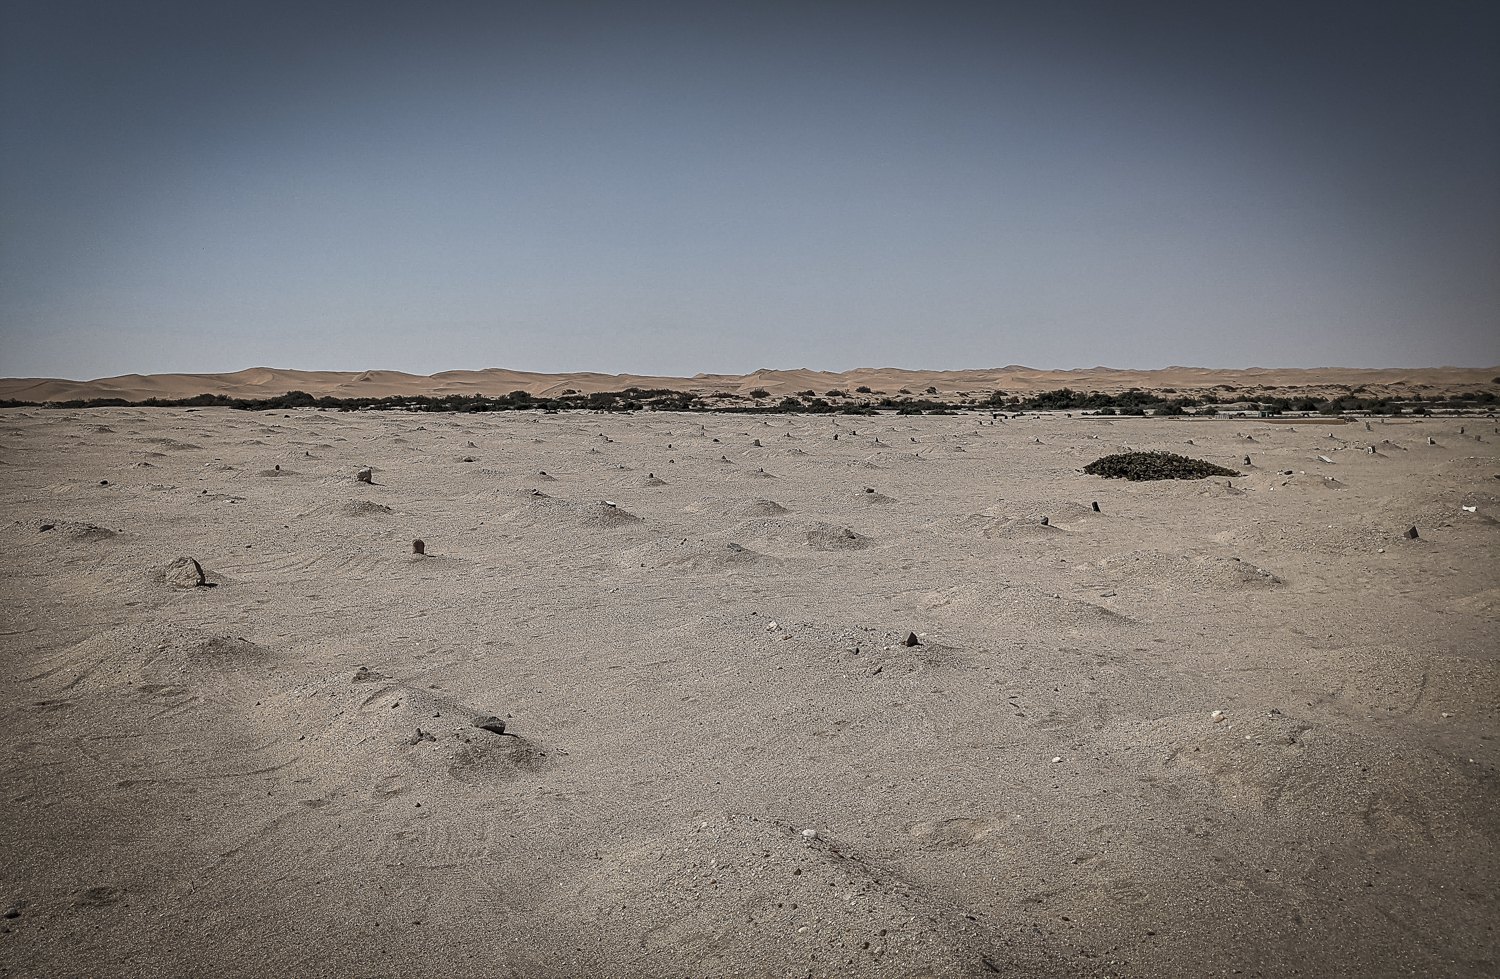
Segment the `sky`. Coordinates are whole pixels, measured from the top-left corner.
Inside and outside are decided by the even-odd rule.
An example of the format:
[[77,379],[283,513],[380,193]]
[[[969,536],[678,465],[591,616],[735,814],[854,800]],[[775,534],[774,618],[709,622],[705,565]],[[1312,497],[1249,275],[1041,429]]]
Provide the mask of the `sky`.
[[1500,5],[1491,0],[1192,2],[659,2],[302,0],[298,2],[0,0],[0,375],[73,377],[272,366],[322,370],[487,368],[681,375],[777,368],[1163,367],[1500,365]]

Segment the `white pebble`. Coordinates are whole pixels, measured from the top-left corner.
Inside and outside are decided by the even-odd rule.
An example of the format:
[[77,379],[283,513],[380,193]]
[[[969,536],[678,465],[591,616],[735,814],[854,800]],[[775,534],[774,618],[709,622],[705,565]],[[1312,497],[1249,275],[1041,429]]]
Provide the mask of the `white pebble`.
[[1225,718],[1225,714],[1223,710],[1215,710],[1211,713],[1211,717],[1215,723],[1222,722]]
[[1050,760],[1054,763],[1061,763],[1063,760],[1063,758],[1059,756],[1055,756]]
[[816,830],[809,828],[802,831],[801,832],[802,837],[809,840],[815,839],[819,836]]

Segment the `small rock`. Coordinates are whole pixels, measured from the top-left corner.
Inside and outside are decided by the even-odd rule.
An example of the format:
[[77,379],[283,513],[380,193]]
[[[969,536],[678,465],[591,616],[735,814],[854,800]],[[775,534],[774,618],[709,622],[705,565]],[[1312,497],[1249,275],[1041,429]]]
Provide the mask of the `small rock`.
[[1101,512],[1100,504],[1095,500],[1091,505],[1093,512]]
[[818,838],[818,832],[814,829],[809,828],[801,831],[801,835],[804,839],[813,840]]
[[1404,538],[1411,540],[1419,539],[1420,535],[1416,527],[1411,525],[1408,530],[1404,532]]
[[425,542],[419,538],[412,541],[412,550],[414,555],[425,555]]
[[1040,524],[1043,526],[1048,526],[1050,522],[1048,517],[1044,516],[1040,519]]
[[373,482],[373,470],[367,466],[357,472],[356,477],[358,481],[369,484]]
[[903,641],[903,645],[909,648],[921,645],[920,641],[915,633],[909,633],[905,640]]
[[765,630],[768,632],[773,632],[777,631],[779,627],[777,621],[772,620],[766,625]]
[[185,589],[200,587],[206,585],[206,578],[201,567],[197,561],[189,557],[180,557],[167,566],[164,572],[164,580],[169,584],[175,587]]
[[1213,710],[1210,715],[1214,723],[1219,723],[1224,721],[1227,719],[1224,710]]
[[472,726],[478,729],[489,731],[493,733],[502,735],[506,733],[506,722],[498,717],[491,715],[476,717],[473,721]]
[[1051,760],[1052,763],[1061,763],[1064,759],[1060,756],[1054,756]]

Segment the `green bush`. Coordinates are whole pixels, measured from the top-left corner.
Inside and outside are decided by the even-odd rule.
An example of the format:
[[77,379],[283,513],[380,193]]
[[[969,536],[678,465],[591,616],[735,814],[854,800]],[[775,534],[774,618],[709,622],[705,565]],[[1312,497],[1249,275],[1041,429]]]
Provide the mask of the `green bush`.
[[1110,478],[1122,478],[1133,481],[1172,479],[1199,479],[1211,476],[1238,476],[1237,472],[1203,460],[1198,460],[1168,452],[1154,451],[1120,453],[1103,457],[1085,466],[1084,473]]

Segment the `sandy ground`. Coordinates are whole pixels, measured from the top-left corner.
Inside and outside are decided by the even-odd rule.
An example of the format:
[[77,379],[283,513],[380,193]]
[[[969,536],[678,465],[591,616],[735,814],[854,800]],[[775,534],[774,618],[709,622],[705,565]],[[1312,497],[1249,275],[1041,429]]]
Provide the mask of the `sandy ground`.
[[1254,368],[1230,370],[1178,366],[1146,371],[1100,367],[1071,370],[1042,370],[1014,365],[995,369],[944,371],[863,368],[840,372],[765,369],[742,375],[708,374],[680,377],[580,372],[547,374],[503,369],[450,370],[428,376],[388,370],[354,372],[294,370],[260,367],[229,373],[127,375],[83,381],[52,378],[0,378],[0,401],[45,402],[108,398],[138,402],[152,398],[183,399],[206,393],[251,399],[274,397],[297,389],[318,397],[367,398],[424,395],[471,395],[501,397],[520,390],[536,396],[555,397],[567,392],[592,393],[638,387],[688,391],[702,396],[725,394],[748,399],[757,390],[777,399],[811,389],[819,395],[839,389],[857,398],[860,386],[895,398],[903,388],[917,396],[950,402],[1002,390],[1010,394],[1031,394],[1061,388],[1116,393],[1134,388],[1186,392],[1214,390],[1220,396],[1236,390],[1248,396],[1329,397],[1359,387],[1364,395],[1409,397],[1419,394],[1472,394],[1491,389],[1500,377],[1500,367],[1367,369],[1351,368]]
[[[1363,976],[1496,974],[1500,868],[1499,432],[1493,419],[1274,425],[1254,420],[673,415],[416,415],[112,409],[0,412],[3,798],[0,973],[16,976]],[[1081,475],[1083,464],[1122,447],[1178,450],[1243,470],[1234,480],[1132,484]],[[174,588],[160,575],[180,554],[198,559],[214,587]],[[506,721],[505,735],[473,726],[487,714]]]

